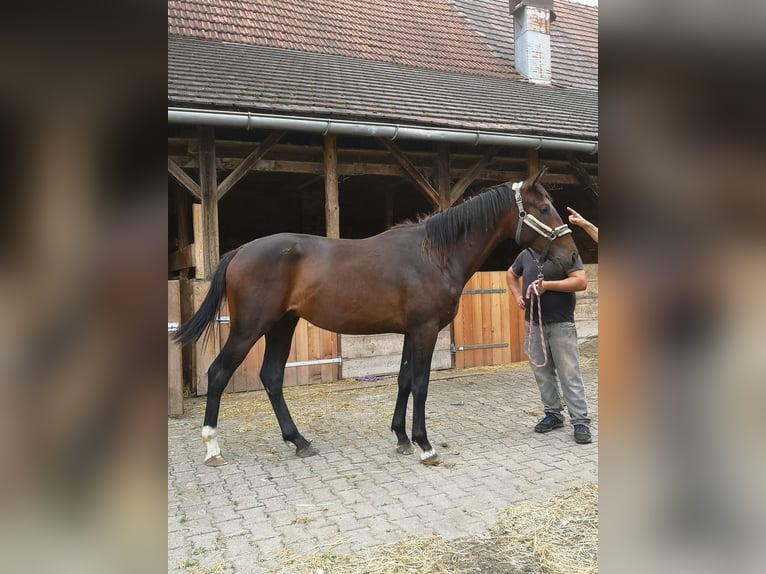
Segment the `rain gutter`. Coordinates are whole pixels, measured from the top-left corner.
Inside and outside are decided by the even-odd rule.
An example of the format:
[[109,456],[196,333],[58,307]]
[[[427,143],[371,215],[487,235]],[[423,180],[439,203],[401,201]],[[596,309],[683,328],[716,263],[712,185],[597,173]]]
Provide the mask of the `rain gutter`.
[[168,108],[168,122],[231,128],[301,131],[314,133],[374,137],[380,137],[392,140],[401,139],[420,140],[477,145],[493,145],[570,151],[594,154],[598,152],[598,142],[594,141],[538,136],[522,135],[476,130],[464,130],[382,123],[343,121],[315,118],[257,114],[246,112]]

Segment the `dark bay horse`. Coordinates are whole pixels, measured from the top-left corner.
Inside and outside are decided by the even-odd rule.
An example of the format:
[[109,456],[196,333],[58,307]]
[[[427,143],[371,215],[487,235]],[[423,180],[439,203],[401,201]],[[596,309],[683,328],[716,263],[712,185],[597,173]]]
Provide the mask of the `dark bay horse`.
[[410,394],[413,398],[412,440],[421,450],[424,463],[439,457],[426,436],[425,409],[432,355],[439,331],[455,317],[463,288],[500,240],[512,236],[521,247],[530,247],[569,271],[577,254],[575,244],[539,180],[543,171],[521,183],[498,185],[458,205],[432,215],[422,222],[400,225],[367,239],[352,240],[286,233],[259,238],[224,255],[212,279],[210,289],[196,314],[176,332],[174,339],[183,344],[196,340],[213,324],[224,296],[229,300],[230,336],[208,371],[208,394],[202,434],[207,450],[205,463],[214,467],[225,463],[217,441],[217,426],[221,396],[232,375],[260,336],[266,336],[266,347],[260,376],[272,405],[284,440],[293,444],[299,457],[317,453],[295,426],[283,396],[283,375],[295,327],[300,317],[325,330],[347,334],[404,333],[404,341],[397,395],[391,427],[397,438],[397,452],[404,454],[415,452],[405,429],[405,417]]

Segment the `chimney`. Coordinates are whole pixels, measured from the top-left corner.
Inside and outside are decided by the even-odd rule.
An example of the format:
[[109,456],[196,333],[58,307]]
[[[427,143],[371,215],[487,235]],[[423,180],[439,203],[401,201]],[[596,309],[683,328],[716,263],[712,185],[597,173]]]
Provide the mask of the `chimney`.
[[519,73],[534,83],[551,84],[551,66],[550,25],[556,18],[553,8],[553,0],[509,0],[510,12],[514,19],[515,51],[514,49],[515,67]]

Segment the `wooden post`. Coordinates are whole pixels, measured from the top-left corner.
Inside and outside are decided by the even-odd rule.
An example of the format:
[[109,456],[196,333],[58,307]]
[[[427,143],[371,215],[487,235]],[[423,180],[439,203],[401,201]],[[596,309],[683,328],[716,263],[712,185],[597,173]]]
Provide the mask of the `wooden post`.
[[435,170],[436,174],[435,181],[439,199],[439,207],[442,211],[451,205],[450,196],[449,156],[450,152],[449,143],[441,142],[436,144],[437,152]]
[[[181,190],[176,190],[177,223],[178,229],[178,247],[179,251],[189,246],[193,241],[193,233],[191,229],[191,223],[189,216],[191,210],[190,205],[189,196]],[[180,270],[180,278],[189,278],[190,269],[188,267]]]
[[338,185],[337,158],[336,137],[333,133],[324,135],[324,163],[325,185],[325,206],[326,236],[329,238],[339,238],[339,202]]
[[203,225],[202,208],[201,204],[193,203],[192,208],[193,238],[194,237],[192,256],[193,266],[195,270],[195,276],[198,280],[204,278],[204,261],[203,246],[204,242],[203,235]]
[[[168,343],[168,416],[183,416],[183,384],[182,349],[169,338]],[[181,322],[181,303],[180,282],[176,280],[168,281],[168,331],[171,335]]]
[[216,158],[215,153],[215,136],[213,128],[208,126],[200,126],[199,131],[200,144],[199,155],[200,179],[200,188],[202,199],[202,242],[203,264],[202,274],[197,271],[197,278],[211,279],[219,261],[219,242],[217,196]]

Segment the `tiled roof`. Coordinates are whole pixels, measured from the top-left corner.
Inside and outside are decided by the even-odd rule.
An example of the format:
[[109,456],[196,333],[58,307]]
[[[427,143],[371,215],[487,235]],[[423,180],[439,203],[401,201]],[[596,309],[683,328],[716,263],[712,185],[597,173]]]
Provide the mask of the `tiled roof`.
[[[514,35],[508,0],[168,0],[169,33],[175,35],[352,57],[449,72],[523,80],[513,67]],[[598,9],[564,0],[556,0],[554,6],[557,19],[551,25],[553,83],[564,86],[597,89],[597,49]]]
[[169,33],[184,36],[359,58],[436,70],[478,74],[489,77],[513,77],[520,79],[510,64],[492,53],[480,36],[475,33],[448,0],[168,0]]
[[510,79],[485,77],[418,68],[398,64],[254,45],[171,36],[168,45],[168,93],[171,106],[209,107],[372,121],[371,120],[466,129],[494,130],[524,134],[597,139],[597,92],[583,89],[540,86]]
[[[598,87],[598,8],[564,0],[556,0],[554,4],[555,20],[551,25],[551,64],[553,83],[558,85],[594,89]],[[474,31],[485,39],[492,52],[510,66],[514,64],[514,25],[513,18],[510,14],[508,0],[449,0],[458,10],[460,14]]]

